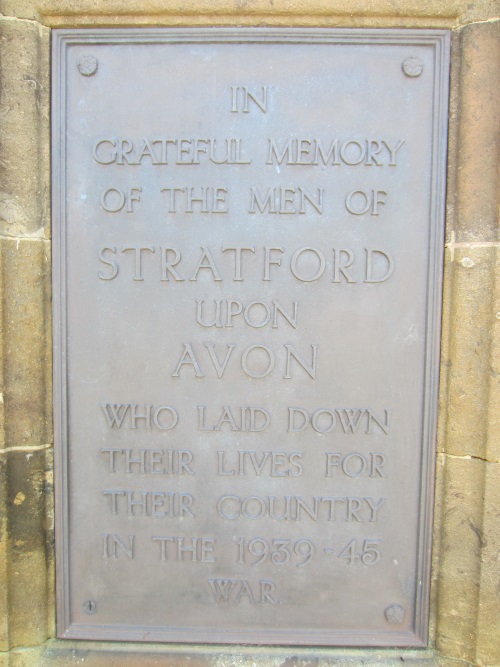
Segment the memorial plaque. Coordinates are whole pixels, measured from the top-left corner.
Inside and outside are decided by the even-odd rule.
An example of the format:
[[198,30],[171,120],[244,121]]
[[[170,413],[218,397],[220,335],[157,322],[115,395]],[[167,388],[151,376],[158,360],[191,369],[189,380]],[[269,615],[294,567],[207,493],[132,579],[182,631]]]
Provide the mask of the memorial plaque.
[[426,644],[438,367],[448,74],[448,34],[442,30],[198,29],[66,30],[54,31],[54,306],[57,490],[58,636],[104,640],[375,646],[420,646]]

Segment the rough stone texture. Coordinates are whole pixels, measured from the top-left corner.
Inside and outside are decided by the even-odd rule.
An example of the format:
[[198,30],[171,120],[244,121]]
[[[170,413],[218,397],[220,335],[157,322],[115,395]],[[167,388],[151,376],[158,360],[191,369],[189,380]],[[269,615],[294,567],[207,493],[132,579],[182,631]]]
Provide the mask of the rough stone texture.
[[[50,246],[47,240],[49,227],[49,31],[37,24],[9,19],[0,19],[0,117],[2,121],[0,175],[0,381],[0,652],[16,646],[30,646],[45,641],[52,632],[53,618],[52,478],[50,294]],[[5,654],[0,653],[5,664],[14,664]]]
[[431,651],[363,649],[319,649],[297,648],[289,650],[281,647],[237,647],[231,648],[227,646],[193,647],[178,645],[169,646],[167,654],[164,647],[147,645],[135,645],[136,652],[131,653],[124,644],[117,644],[115,649],[108,644],[84,642],[74,643],[68,642],[69,646],[63,646],[62,642],[54,642],[49,647],[41,663],[42,667],[62,667],[84,663],[86,667],[134,667],[139,664],[143,667],[155,667],[161,665],[172,667],[183,667],[189,664],[190,667],[335,667],[399,667],[403,664],[413,667],[429,667],[446,666],[446,662],[438,663]]
[[486,24],[466,27],[460,31],[461,37],[462,67],[460,85],[464,94],[461,103],[461,134],[459,159],[464,168],[460,170],[457,186],[458,199],[457,232],[457,241],[499,241],[498,217],[500,165],[498,159],[500,151],[500,129],[497,112],[500,105],[500,88],[491,84],[498,79],[500,67],[500,20]]
[[38,667],[41,663],[43,654],[45,650],[45,646],[42,645],[37,647],[14,649],[8,654],[3,654],[5,662],[2,662],[2,654],[0,654],[0,667]]
[[447,226],[443,321],[439,440],[437,487],[435,508],[436,522],[434,547],[433,600],[435,606],[435,643],[441,654],[469,661],[475,665],[500,665],[500,645],[498,556],[500,542],[499,483],[500,476],[498,333],[499,318],[498,239],[499,166],[498,81],[500,70],[500,23],[496,21],[467,27],[457,31],[453,38]]
[[500,620],[498,612],[500,601],[500,590],[498,574],[498,540],[500,532],[500,464],[474,459],[447,457],[444,476],[445,487],[444,507],[445,517],[439,549],[440,563],[436,645],[442,654],[470,661],[473,665],[492,666],[500,664],[499,655]]
[[0,235],[12,237],[48,237],[50,221],[49,183],[47,177],[49,166],[49,84],[50,80],[49,63],[49,30],[35,23],[2,19],[0,25],[0,115],[2,126],[0,137]]
[[[23,19],[0,19],[0,117],[2,121],[0,172],[1,345],[0,452],[0,667],[133,666],[254,667],[342,667],[411,665],[447,667],[473,665],[492,667],[500,665],[500,591],[498,569],[500,546],[500,451],[498,421],[500,410],[498,338],[500,311],[498,268],[498,130],[500,41],[497,0],[345,0],[335,3],[325,0],[167,0],[0,0],[0,12]],[[51,463],[50,288],[48,205],[49,30],[35,21],[51,26],[182,25],[301,25],[377,27],[453,27],[483,21],[454,31],[451,88],[447,244],[444,298],[442,366],[431,611],[431,637],[438,651],[405,651],[251,648],[133,646],[45,640],[54,634],[53,551]]]
[[0,584],[3,623],[0,636],[0,649],[5,651],[14,646],[29,646],[44,642],[49,634],[47,625],[48,611],[53,605],[52,578],[49,571],[53,550],[53,527],[50,520],[52,500],[52,453],[50,449],[38,449],[34,451],[23,449],[19,451],[5,451],[0,454],[0,500],[2,507],[0,531],[0,550],[2,566]]
[[191,647],[175,645],[170,647],[135,644],[133,653],[129,645],[76,642],[48,641],[47,646],[24,649],[14,649],[8,654],[0,654],[0,667],[69,667],[78,665],[84,667],[158,667],[248,667],[362,667],[400,667],[405,664],[414,667],[467,667],[467,663],[451,660],[438,655],[432,655],[432,651],[383,651],[342,649],[335,651],[326,649],[315,651],[300,649],[296,652],[274,647],[239,647],[232,650],[227,647]]
[[500,73],[500,21],[465,27],[455,33],[453,40],[451,78],[449,164],[447,218],[447,248],[445,273],[443,332],[443,370],[441,375],[442,415],[447,415],[439,425],[447,427],[446,435],[440,439],[449,454],[476,456],[500,462],[500,443],[493,440],[494,426],[498,424],[498,410],[498,376],[491,365],[495,363],[494,333],[498,323],[495,301],[498,294],[498,227],[498,208],[500,201],[500,126],[497,119],[500,102],[500,90],[497,84]]
[[0,433],[0,449],[12,447],[39,446],[52,442],[51,373],[50,309],[50,247],[47,241],[20,238],[16,239],[0,238],[0,282],[2,293],[0,305],[1,313],[0,333],[3,343],[1,350],[3,375],[3,392],[2,405],[4,412],[3,429]]
[[499,258],[499,247],[485,247],[480,244],[469,244],[469,247],[448,246],[446,274],[451,286],[449,298],[445,305],[451,325],[447,350],[443,349],[445,369],[447,373],[447,395],[446,440],[442,445],[447,453],[457,456],[472,456],[492,460],[500,460],[499,444],[489,422],[489,418],[498,420],[498,415],[490,414],[490,394],[497,392],[499,379],[492,370],[492,326],[496,320],[494,307],[495,273]]
[[442,529],[440,551],[438,600],[437,647],[443,655],[448,655],[473,662],[475,658],[476,632],[476,621],[479,603],[479,582],[482,535],[483,486],[486,465],[484,461],[447,457],[444,474],[444,496],[443,500],[444,520]]
[[479,585],[480,589],[480,602],[478,609],[476,631],[477,635],[476,660],[478,665],[485,665],[500,664],[500,612],[499,549],[500,523],[500,463],[487,463],[485,472],[484,509],[481,534],[482,538],[481,546],[480,571]]
[[498,81],[500,67],[500,21],[468,26],[457,31],[454,36],[452,66],[452,79],[450,109],[450,121],[453,125],[449,157],[451,164],[456,164],[456,168],[450,172],[448,187],[448,214],[453,225],[449,238],[450,242],[493,242],[499,240],[498,218],[500,167],[498,157],[500,153],[500,125],[498,121],[498,110],[500,106],[500,87],[493,82]]
[[451,27],[476,21],[483,21],[498,15],[498,4],[496,0],[418,0],[378,0],[372,3],[365,0],[344,0],[334,3],[329,0],[200,0],[190,3],[183,0],[145,0],[139,4],[136,0],[110,0],[98,2],[90,0],[1,0],[0,11],[6,15],[35,20],[53,27],[95,25],[236,25],[275,25],[279,24],[390,27]]

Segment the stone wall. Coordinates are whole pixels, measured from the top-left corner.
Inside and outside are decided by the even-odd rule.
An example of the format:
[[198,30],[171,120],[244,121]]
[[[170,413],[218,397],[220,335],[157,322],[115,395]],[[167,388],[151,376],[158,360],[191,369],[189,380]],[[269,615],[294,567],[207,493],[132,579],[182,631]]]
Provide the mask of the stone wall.
[[[500,20],[497,0],[220,0],[143,0],[1,0],[0,17],[0,172],[1,339],[0,448],[0,667],[42,665],[287,665],[467,665],[500,666],[500,505],[499,378],[498,331],[500,317],[498,255],[500,60]],[[437,476],[431,612],[431,644],[429,650],[360,650],[116,645],[55,640],[52,465],[50,222],[50,80],[49,57],[50,28],[58,27],[144,26],[251,25],[444,28],[452,30],[452,55],[446,245]]]

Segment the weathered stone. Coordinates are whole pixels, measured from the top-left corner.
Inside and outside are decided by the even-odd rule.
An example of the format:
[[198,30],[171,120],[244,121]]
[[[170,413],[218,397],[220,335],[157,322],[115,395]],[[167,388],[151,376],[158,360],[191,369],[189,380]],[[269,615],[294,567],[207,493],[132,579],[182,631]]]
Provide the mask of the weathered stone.
[[48,242],[28,239],[0,239],[1,288],[0,307],[2,311],[1,330],[2,347],[0,353],[3,358],[3,393],[0,405],[5,414],[3,430],[0,434],[0,449],[12,446],[37,446],[52,442],[50,307],[50,248]]
[[0,538],[0,645],[4,650],[16,645],[31,645],[47,638],[47,610],[53,608],[53,596],[47,586],[48,555],[46,542],[52,535],[50,521],[52,501],[50,488],[46,483],[46,475],[51,478],[51,459],[47,461],[45,450],[52,440],[51,421],[50,360],[50,251],[48,243],[40,240],[2,238],[0,242],[1,276],[1,329],[2,385],[1,403],[2,427],[0,431],[0,493],[1,515]]
[[6,660],[5,664],[0,661],[0,667],[38,667],[41,663],[42,657],[45,650],[45,645],[27,648],[20,648],[14,649],[6,655]]
[[478,665],[500,665],[500,591],[499,568],[500,538],[500,462],[486,464],[483,513],[482,526],[478,534],[481,545],[480,570],[480,602],[478,606],[477,625],[476,630],[477,636],[476,659]]
[[[443,518],[441,538],[435,537],[435,557],[440,561],[436,587],[438,608],[436,638],[437,648],[442,654],[469,661],[475,665],[492,667],[500,663],[500,622],[498,611],[500,600],[500,588],[498,584],[498,558],[500,533],[500,464],[473,459],[445,456],[438,463],[438,472],[444,466],[444,487],[438,484],[437,518]],[[439,499],[443,495],[442,508]]]
[[468,26],[460,30],[457,37],[459,43],[455,44],[453,63],[456,80],[452,90],[452,116],[459,122],[457,135],[455,175],[449,195],[450,201],[454,202],[454,242],[498,242],[498,206],[500,202],[500,174],[498,160],[500,152],[500,125],[498,121],[498,109],[500,105],[500,89],[497,84],[500,71],[500,21]]
[[490,393],[498,384],[498,378],[491,374],[492,356],[491,326],[495,321],[494,299],[495,285],[495,274],[498,262],[498,248],[474,244],[464,247],[450,244],[447,253],[446,279],[450,286],[448,297],[444,304],[443,363],[442,379],[446,384],[445,406],[441,398],[441,419],[446,421],[446,441],[444,445],[447,453],[459,456],[474,456],[499,460],[499,449],[493,431],[490,427],[490,419],[497,423],[498,415],[490,413]]
[[49,126],[49,30],[35,23],[0,18],[0,58],[2,65],[0,72],[0,113],[2,120],[0,176],[0,235],[15,237],[28,236],[40,238],[48,237],[50,225],[49,146],[50,137]]
[[161,665],[172,667],[249,667],[357,667],[364,665],[368,667],[400,667],[403,663],[412,667],[436,667],[447,663],[438,663],[432,651],[387,649],[314,649],[298,647],[291,650],[281,647],[250,647],[206,646],[194,647],[178,645],[160,646],[135,644],[131,647],[120,643],[110,644],[102,644],[87,642],[56,642],[50,642],[40,667],[63,667],[84,663],[86,667],[154,667]]
[[52,453],[50,449],[20,450],[0,453],[0,482],[2,509],[0,544],[2,568],[0,572],[0,586],[5,623],[2,627],[0,649],[5,650],[17,646],[30,646],[46,641],[51,624],[47,620],[52,608],[53,591],[49,587],[53,577],[48,573],[53,563],[53,527],[50,520],[52,501]]
[[480,601],[480,560],[484,541],[482,521],[483,517],[483,489],[487,463],[476,459],[451,457],[447,455],[444,473],[443,523],[439,548],[440,554],[438,592],[438,614],[436,644],[442,654],[464,660],[475,661],[477,612]]
[[334,4],[327,0],[252,0],[245,2],[238,0],[207,0],[189,4],[180,0],[148,0],[142,3],[140,12],[134,0],[113,0],[102,4],[86,0],[3,0],[1,6],[5,15],[37,20],[52,27],[66,25],[141,25],[216,24],[261,25],[265,24],[314,25],[382,26],[415,27],[450,27],[475,21],[488,20],[497,10],[496,0],[482,0],[476,3],[465,0],[421,0],[417,3],[406,0],[383,0],[367,5],[366,0],[343,0]]

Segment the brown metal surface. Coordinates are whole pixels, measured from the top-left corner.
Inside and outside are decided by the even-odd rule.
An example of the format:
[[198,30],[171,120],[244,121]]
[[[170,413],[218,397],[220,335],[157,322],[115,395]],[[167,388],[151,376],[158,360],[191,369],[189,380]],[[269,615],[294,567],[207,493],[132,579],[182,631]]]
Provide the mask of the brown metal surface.
[[423,645],[426,636],[439,325],[449,35],[440,31],[182,29],[58,31],[54,39],[54,275],[57,465],[58,628],[60,637],[119,640],[331,645]]

